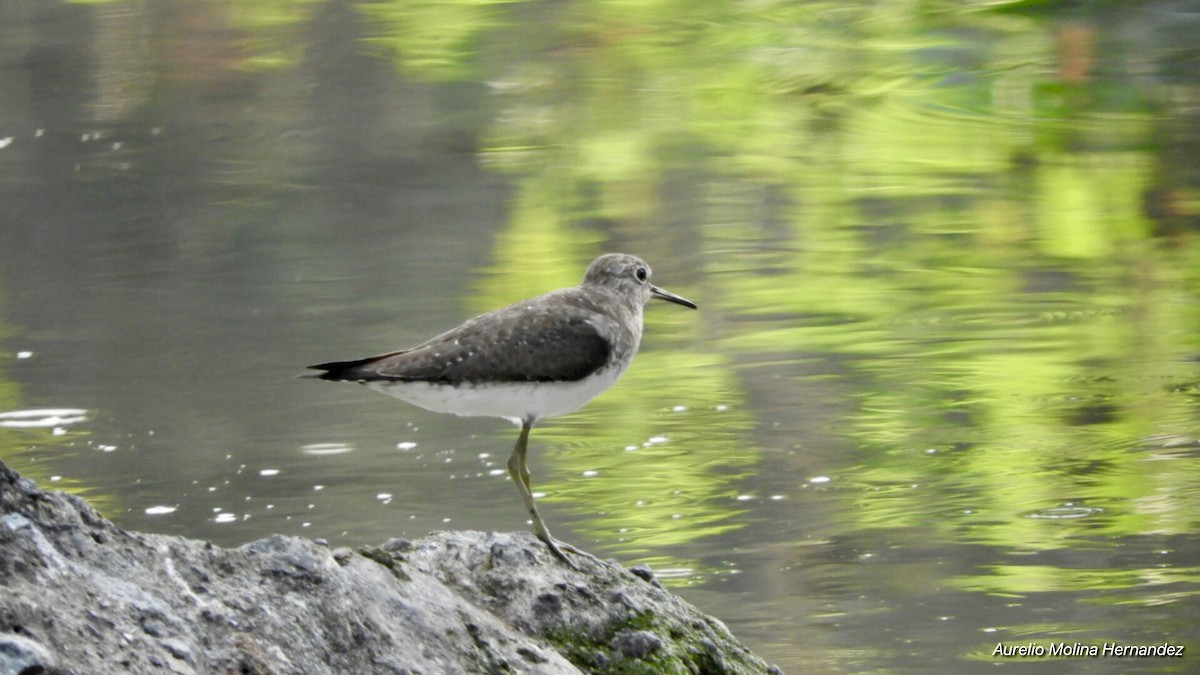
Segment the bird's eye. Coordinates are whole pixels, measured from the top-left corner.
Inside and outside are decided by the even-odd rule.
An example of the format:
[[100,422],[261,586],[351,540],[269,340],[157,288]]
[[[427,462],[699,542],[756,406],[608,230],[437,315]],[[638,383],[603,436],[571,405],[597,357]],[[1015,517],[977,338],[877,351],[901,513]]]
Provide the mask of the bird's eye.
[[639,282],[643,282],[647,281],[649,274],[647,268],[643,267],[638,267],[635,272],[635,276]]

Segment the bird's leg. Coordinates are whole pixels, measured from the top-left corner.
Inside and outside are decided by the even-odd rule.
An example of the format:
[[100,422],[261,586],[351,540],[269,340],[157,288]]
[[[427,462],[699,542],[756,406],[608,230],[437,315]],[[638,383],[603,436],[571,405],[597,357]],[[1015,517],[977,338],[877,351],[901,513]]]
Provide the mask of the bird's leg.
[[555,556],[569,565],[573,566],[553,539],[541,518],[534,501],[529,482],[530,475],[526,463],[528,438],[532,425],[531,421],[523,421],[520,433],[511,455],[507,463],[508,470],[521,495],[525,507],[532,519],[534,535],[543,541]]
[[[508,467],[514,481],[518,480],[518,476],[523,493],[532,496],[532,491],[530,483],[530,474],[526,461],[528,436],[531,430],[531,423],[523,422],[517,443],[514,447],[513,453],[509,460]],[[514,474],[514,461],[516,474]],[[535,519],[535,524],[540,521]],[[532,511],[537,512],[534,507]]]
[[575,565],[567,558],[563,550],[597,560],[593,556],[567,544],[560,544],[554,540],[541,518],[534,501],[530,485],[530,474],[526,462],[528,438],[533,422],[526,419],[523,423],[517,442],[507,463],[507,467],[511,477],[521,494],[525,508],[532,518],[534,534],[547,545],[551,553],[575,570]]

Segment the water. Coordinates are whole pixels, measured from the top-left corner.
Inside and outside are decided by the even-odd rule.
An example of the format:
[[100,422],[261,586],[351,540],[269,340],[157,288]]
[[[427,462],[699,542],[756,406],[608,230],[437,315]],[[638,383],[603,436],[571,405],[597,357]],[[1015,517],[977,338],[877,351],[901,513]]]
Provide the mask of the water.
[[582,410],[534,431],[530,459],[545,518],[558,537],[629,565],[647,561],[682,595],[723,620],[756,651],[791,672],[958,672],[1017,666],[1038,671],[1185,672],[1191,659],[996,659],[996,644],[1198,643],[1200,572],[1200,243],[1200,79],[1195,68],[1200,9],[1192,1],[1070,8],[1052,3],[713,4],[691,8],[608,4],[8,3],[0,13],[0,459],[44,485],[84,495],[121,526],[237,544],[278,531],[356,546],[445,528],[522,529],[520,501],[503,468],[517,431],[501,421],[436,416],[353,386],[294,379],[307,364],[397,349],[512,300],[576,282],[591,257],[612,249],[640,254],[654,265],[656,282],[701,304],[699,313],[653,304],[642,351],[618,386]]

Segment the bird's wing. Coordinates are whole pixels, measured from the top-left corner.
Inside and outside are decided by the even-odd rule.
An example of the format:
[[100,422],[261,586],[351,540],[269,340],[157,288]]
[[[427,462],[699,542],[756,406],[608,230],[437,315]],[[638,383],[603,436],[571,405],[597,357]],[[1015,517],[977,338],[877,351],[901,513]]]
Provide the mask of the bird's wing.
[[609,343],[581,308],[533,306],[524,303],[483,315],[411,349],[353,361],[326,363],[311,368],[327,371],[317,376],[326,379],[367,381],[378,380],[421,381],[451,384],[466,382],[535,382],[580,380],[604,366],[610,355]]

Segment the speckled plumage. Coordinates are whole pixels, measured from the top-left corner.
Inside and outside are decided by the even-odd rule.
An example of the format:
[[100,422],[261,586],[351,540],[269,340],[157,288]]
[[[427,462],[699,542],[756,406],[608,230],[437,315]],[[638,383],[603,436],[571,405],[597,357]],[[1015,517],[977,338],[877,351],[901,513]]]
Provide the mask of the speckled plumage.
[[[623,323],[616,307],[604,308],[577,287],[557,291],[476,317],[413,348],[355,361],[322,364],[313,368],[325,369],[324,379],[368,381],[379,379],[458,385],[475,383],[568,381],[583,379],[614,360],[621,360],[631,344],[635,351],[641,334],[640,321]],[[623,344],[625,349],[614,349],[609,345]]]
[[[693,307],[693,303],[651,286],[649,266],[637,257],[623,254],[609,254],[594,260],[579,286],[554,291],[481,315],[412,348],[361,359],[315,365],[321,379],[358,382],[425,408],[464,415],[492,415],[518,420],[529,418],[538,419],[571,411],[552,404],[553,410],[534,410],[520,407],[520,392],[525,385],[580,382],[596,376],[599,387],[575,406],[581,405],[611,385],[627,367],[639,347],[642,331],[642,307],[654,296]],[[496,406],[477,403],[479,396],[514,398],[511,414],[497,414]],[[437,392],[440,387],[453,387],[456,392]]]
[[651,285],[649,266],[639,258],[624,254],[607,254],[592,261],[579,286],[555,291],[480,315],[413,348],[356,360],[311,365],[321,379],[357,382],[426,409],[460,415],[501,417],[519,424],[522,430],[506,465],[533,523],[534,532],[558,558],[571,565],[564,551],[585,555],[581,551],[553,540],[534,503],[526,457],[529,432],[537,421],[573,411],[613,385],[630,363],[639,346],[642,332],[644,306],[653,296],[695,309],[694,303]]

